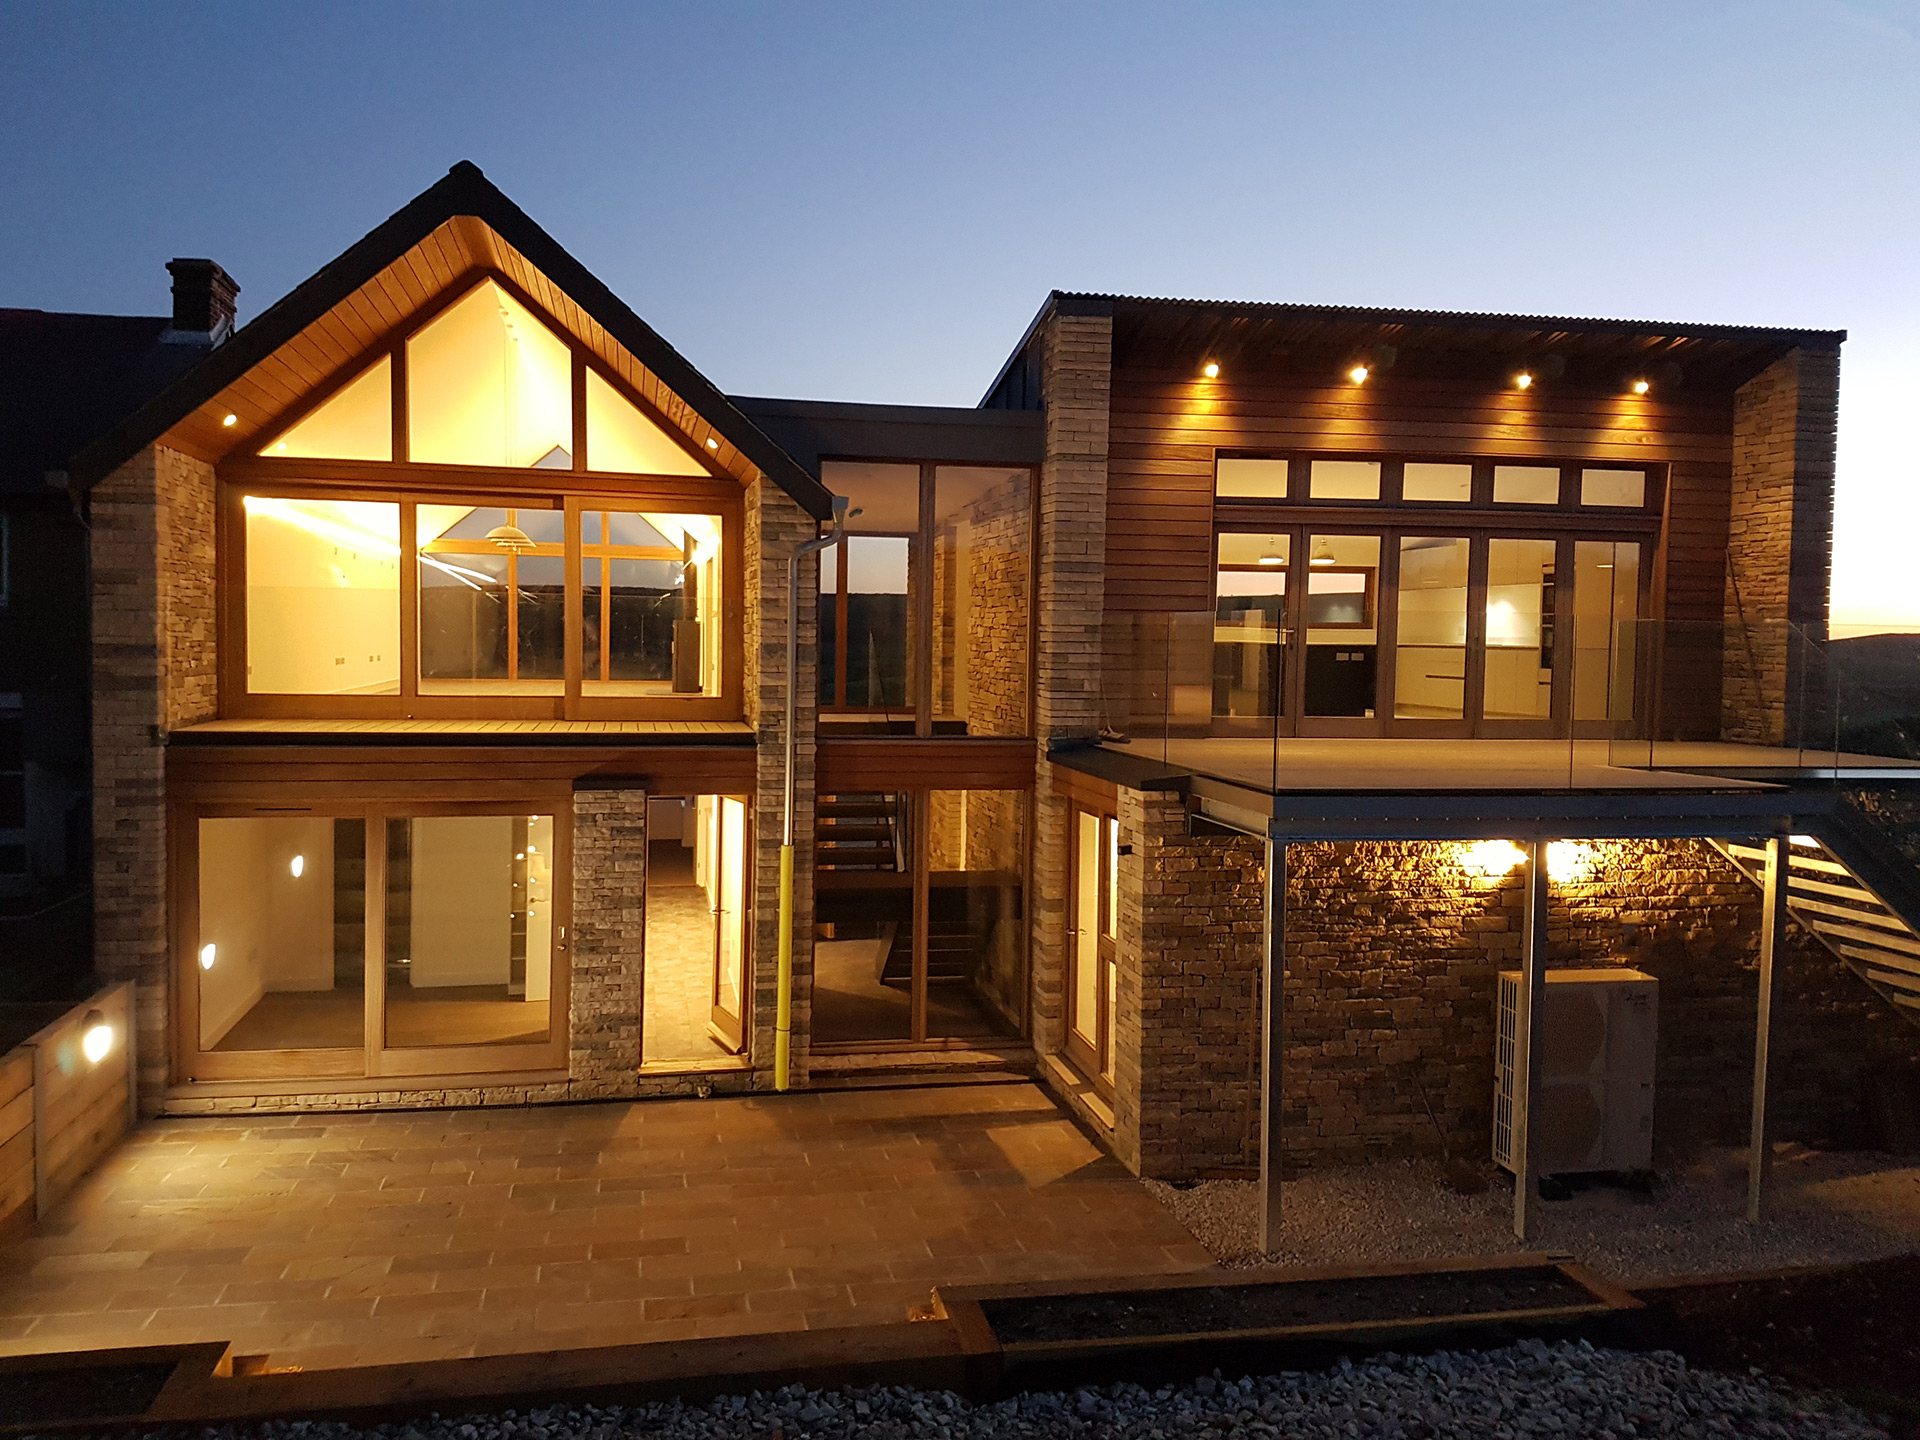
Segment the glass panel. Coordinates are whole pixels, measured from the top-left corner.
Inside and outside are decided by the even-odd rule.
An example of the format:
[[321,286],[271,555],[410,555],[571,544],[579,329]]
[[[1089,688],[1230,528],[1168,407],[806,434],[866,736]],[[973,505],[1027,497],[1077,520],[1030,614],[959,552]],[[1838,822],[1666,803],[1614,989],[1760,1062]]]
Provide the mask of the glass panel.
[[919,468],[914,464],[831,462],[822,463],[822,482],[833,494],[848,497],[851,512],[846,527],[851,531],[868,533],[917,534],[919,518]]
[[1465,678],[1467,635],[1469,540],[1458,537],[1404,537],[1400,540],[1394,714],[1398,718],[1459,720],[1465,717]]
[[1547,505],[1558,504],[1560,473],[1557,467],[1499,465],[1494,468],[1493,500],[1498,504],[1526,504]]
[[723,671],[722,580],[722,525],[719,516],[594,510],[582,512],[581,576],[583,695],[719,695]]
[[643,1061],[712,1060],[734,1052],[714,1031],[714,1012],[719,1009],[739,1018],[743,1001],[745,807],[736,797],[705,796],[648,800],[644,974]]
[[1027,469],[940,467],[935,474],[932,600],[932,708],[936,733],[951,731],[975,735],[1019,736],[1027,733],[1029,586],[1031,570],[1031,474]]
[[489,279],[437,316],[407,341],[408,454],[412,461],[516,468],[572,466],[572,359],[569,347],[506,291]]
[[1316,460],[1311,463],[1309,495],[1312,499],[1378,500],[1380,496],[1381,468],[1379,461]]
[[1640,559],[1640,544],[1582,541],[1575,543],[1574,621],[1575,625],[1574,719],[1629,721],[1635,714],[1636,630]]
[[1070,1022],[1073,1033],[1087,1045],[1097,1049],[1100,918],[1102,851],[1099,816],[1077,811],[1075,862],[1074,970]]
[[586,375],[587,468],[592,471],[689,476],[704,476],[710,473],[697,459],[590,367]]
[[564,517],[559,510],[517,506],[505,508],[423,503],[415,507],[419,568],[420,693],[425,694],[557,695],[564,691]]
[[1217,460],[1216,495],[1223,498],[1285,499],[1288,493],[1289,462],[1282,459],[1255,459],[1221,458]]
[[838,621],[839,607],[840,574],[845,548],[843,544],[824,549],[818,556],[818,627],[816,651],[818,659],[818,703],[824,708],[838,705],[838,678],[841,671]]
[[1284,623],[1290,538],[1287,534],[1224,534],[1219,535],[1213,656],[1212,713],[1215,717],[1268,717],[1283,713]]
[[1639,508],[1644,506],[1646,494],[1646,475],[1644,471],[1619,469],[1583,469],[1581,476],[1580,504],[1584,506],[1599,506]]
[[259,451],[260,455],[296,458],[322,458],[389,462],[392,458],[392,382],[390,357],[383,357]]
[[852,536],[847,539],[846,642],[844,648],[846,679],[844,707],[855,710],[909,710],[913,707],[909,637],[912,542],[905,538]]
[[928,841],[929,849],[927,1034],[932,1037],[1017,1035],[1020,1029],[1026,953],[1024,878],[1027,796],[1013,791],[933,791],[928,797]]
[[304,817],[242,817],[198,822],[199,916],[192,971],[199,988],[199,1042],[201,1050],[225,1052],[318,1048],[360,1048],[364,1045],[365,925],[365,822]]
[[415,817],[387,820],[385,1001],[387,1046],[396,1048],[539,1043],[548,1039],[553,952],[553,816]]
[[816,801],[816,932],[811,1032],[815,1042],[865,1041],[910,1038],[914,917],[910,796],[896,792],[821,794]]
[[1493,539],[1489,543],[1483,716],[1491,720],[1546,719],[1552,715],[1552,676],[1554,661],[1556,581],[1556,544],[1551,540]]
[[1305,715],[1327,717],[1371,717],[1375,714],[1377,666],[1376,591],[1381,541],[1379,536],[1319,535],[1311,536],[1306,600]]
[[1472,481],[1472,465],[1463,463],[1407,462],[1404,468],[1402,495],[1406,501],[1429,502],[1468,503],[1471,499]]
[[247,687],[254,694],[390,695],[399,693],[400,506],[388,503],[295,499],[245,496],[246,562]]

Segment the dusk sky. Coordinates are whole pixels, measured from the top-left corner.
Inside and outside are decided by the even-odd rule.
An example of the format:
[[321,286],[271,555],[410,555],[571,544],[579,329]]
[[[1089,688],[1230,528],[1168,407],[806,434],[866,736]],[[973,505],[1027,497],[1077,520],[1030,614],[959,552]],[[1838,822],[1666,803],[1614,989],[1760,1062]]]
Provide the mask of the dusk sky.
[[1050,289],[1845,329],[1836,620],[1920,630],[1920,451],[1907,437],[1920,377],[1920,4],[1888,0],[1717,3],[1253,5],[933,4],[426,5],[0,5],[0,305],[148,314],[165,310],[169,256],[212,255],[240,281],[246,320],[463,159],[470,159],[726,391],[960,406],[974,403]]

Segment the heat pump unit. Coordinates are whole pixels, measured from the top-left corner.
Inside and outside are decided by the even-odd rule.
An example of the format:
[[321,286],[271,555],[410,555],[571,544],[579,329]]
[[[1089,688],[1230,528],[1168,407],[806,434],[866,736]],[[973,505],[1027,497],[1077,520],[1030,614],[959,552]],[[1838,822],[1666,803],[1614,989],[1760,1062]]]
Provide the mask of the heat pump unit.
[[[1532,1168],[1540,1175],[1642,1170],[1651,1168],[1658,984],[1653,976],[1628,968],[1565,969],[1547,970],[1543,1026],[1534,1054],[1540,1082],[1531,1124]],[[1521,973],[1507,970],[1499,975],[1493,1150],[1495,1162],[1512,1171],[1516,1046],[1519,1024]]]

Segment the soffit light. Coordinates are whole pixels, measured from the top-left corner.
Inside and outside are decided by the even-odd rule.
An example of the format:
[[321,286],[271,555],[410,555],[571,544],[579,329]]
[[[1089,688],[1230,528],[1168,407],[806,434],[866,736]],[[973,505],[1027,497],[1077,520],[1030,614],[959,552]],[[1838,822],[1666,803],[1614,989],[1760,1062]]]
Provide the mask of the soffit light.
[[517,554],[533,549],[535,542],[523,530],[516,526],[504,524],[490,530],[484,538],[504,550]]
[[82,1022],[82,1051],[89,1063],[98,1065],[112,1049],[113,1031],[102,1012],[96,1008],[88,1011]]
[[1515,388],[1524,391],[1532,385],[1534,378],[1530,372],[1522,371],[1514,375],[1513,382]]
[[1650,382],[1643,378],[1634,380],[1631,386],[1632,392],[1636,395],[1646,395],[1650,390]]
[[1202,375],[1209,379],[1217,378],[1220,372],[1220,367],[1218,363],[1213,361],[1208,361],[1202,367]]
[[712,437],[708,437],[705,443],[710,450],[716,450],[720,447],[717,439]]
[[1369,367],[1365,365],[1356,365],[1349,370],[1348,375],[1354,384],[1362,384],[1366,382],[1370,373]]
[[234,427],[237,423],[237,415],[233,413],[227,413],[221,421],[223,427]]

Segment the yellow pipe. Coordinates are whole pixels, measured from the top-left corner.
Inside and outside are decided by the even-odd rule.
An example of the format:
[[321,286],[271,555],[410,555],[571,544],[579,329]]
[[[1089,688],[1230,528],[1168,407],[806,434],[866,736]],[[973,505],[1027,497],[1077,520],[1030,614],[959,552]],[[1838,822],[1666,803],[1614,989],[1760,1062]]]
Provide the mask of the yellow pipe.
[[790,1066],[793,937],[793,881],[794,851],[791,843],[784,843],[780,848],[777,1002],[774,1060],[774,1082],[776,1091],[784,1092],[790,1088]]

